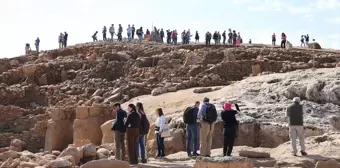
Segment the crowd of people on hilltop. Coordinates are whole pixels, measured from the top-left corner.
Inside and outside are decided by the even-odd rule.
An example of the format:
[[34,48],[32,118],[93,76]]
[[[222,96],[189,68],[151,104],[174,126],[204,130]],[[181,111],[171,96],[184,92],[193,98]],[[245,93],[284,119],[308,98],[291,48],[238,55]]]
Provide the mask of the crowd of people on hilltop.
[[[139,160],[139,154],[142,163],[147,163],[145,141],[145,137],[149,132],[151,120],[147,116],[142,103],[139,102],[135,104],[129,104],[127,108],[127,112],[123,110],[119,103],[114,104],[113,106],[116,113],[116,118],[112,124],[112,130],[114,131],[115,147],[115,158],[118,160],[125,160],[125,138],[127,145],[128,160],[130,164],[138,164]],[[194,105],[186,108],[183,114],[183,120],[186,125],[186,150],[188,157],[198,157],[196,156],[210,157],[211,154],[212,138],[216,123],[218,119],[218,114],[214,105],[210,102],[209,98],[204,98],[202,103],[196,101]],[[300,153],[304,156],[308,154],[305,151],[303,116],[307,109],[299,102],[301,101],[299,97],[295,97],[293,100],[293,104],[288,107],[285,115],[288,119],[289,125],[289,135],[291,139],[292,155],[297,157],[297,152],[296,139],[299,139],[301,149]],[[236,118],[236,115],[241,111],[237,103],[225,102],[222,107],[222,111],[220,115],[223,122],[223,134],[224,138],[223,149],[223,156],[231,156],[235,140],[239,133],[238,132],[239,122]],[[156,159],[161,159],[165,157],[164,139],[171,136],[171,132],[168,125],[168,121],[162,108],[157,108],[155,111],[156,119],[154,122],[155,127],[154,132],[157,145],[157,152]],[[200,136],[198,139],[198,131]]]
[[[136,29],[134,25],[128,25],[126,30],[127,34],[127,42],[138,41],[136,42],[141,43],[143,39],[160,43],[164,43],[164,38],[166,38],[166,44],[178,45],[178,35],[177,30],[169,30],[164,31],[163,28],[157,30],[156,26],[151,32],[148,28],[144,33],[143,27]],[[224,30],[222,34],[218,31],[215,31],[213,34],[208,31],[205,34],[205,44],[210,45],[212,39],[215,45],[219,44],[227,44],[237,46],[241,45],[243,42],[240,32],[236,32],[236,31],[229,28],[228,33]],[[102,32],[102,41],[108,41],[113,42],[116,35],[118,43],[123,41],[123,34],[124,30],[121,24],[118,25],[117,32],[114,25],[115,24],[111,24],[108,30],[106,26],[103,27]],[[181,35],[182,45],[189,44],[193,35],[189,29],[183,31]],[[67,47],[68,36],[67,32],[60,33],[58,37],[59,48],[63,48]],[[301,35],[301,47],[308,46],[309,40],[309,35]],[[287,38],[286,34],[282,32],[281,37],[281,48],[286,48]],[[197,30],[194,37],[196,44],[200,42],[200,36]],[[35,41],[36,51],[39,52],[40,38],[39,40],[39,36]],[[25,53],[29,54],[31,51],[30,45],[27,43],[25,47]],[[98,41],[98,30],[92,36],[93,42]],[[275,32],[272,36],[272,45],[276,47],[276,37]],[[249,38],[249,44],[252,44],[252,40]],[[107,33],[111,34],[109,38],[107,37]],[[135,35],[137,35],[137,40],[135,40]]]

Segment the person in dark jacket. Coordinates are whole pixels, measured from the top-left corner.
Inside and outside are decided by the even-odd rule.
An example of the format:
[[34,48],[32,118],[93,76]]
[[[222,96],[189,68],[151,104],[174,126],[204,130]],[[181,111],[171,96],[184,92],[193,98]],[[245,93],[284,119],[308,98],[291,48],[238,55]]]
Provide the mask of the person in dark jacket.
[[195,38],[195,43],[199,43],[199,36],[198,31],[196,31]]
[[194,106],[192,107],[188,107],[185,111],[183,115],[183,120],[186,125],[186,148],[188,156],[189,157],[195,156],[199,156],[198,152],[197,154],[198,146],[198,134],[197,115],[199,110],[200,102],[198,101],[196,101]]
[[112,130],[114,131],[115,137],[115,148],[116,146],[115,156],[116,160],[125,160],[125,135],[126,129],[124,123],[125,118],[126,120],[127,115],[126,111],[122,110],[120,105],[121,104],[117,103],[113,105],[116,112],[116,119],[113,124]]
[[165,35],[164,32],[163,27],[160,32],[160,34],[161,42],[164,43],[164,41],[163,40]]
[[68,36],[67,32],[64,32],[63,46],[64,48],[67,47]]
[[232,44],[235,45],[236,45],[237,35],[235,30],[233,30],[232,39]]
[[134,39],[135,32],[136,30],[133,24],[132,27],[132,39]]
[[223,40],[223,44],[225,44],[226,40],[226,32],[225,30],[222,34]]
[[217,43],[218,45],[218,35],[216,30],[214,34],[213,33],[213,38],[216,46]]
[[223,110],[221,113],[221,117],[223,121],[223,125],[224,129],[223,131],[224,137],[223,152],[223,156],[231,156],[232,151],[233,149],[234,143],[236,136],[236,132],[238,123],[235,116],[238,112],[237,111],[232,109],[232,104],[230,103],[225,103],[223,106]]
[[138,161],[136,148],[137,140],[139,135],[140,119],[140,118],[136,110],[136,109],[135,105],[131,104],[128,105],[128,109],[129,115],[128,113],[127,119],[125,123],[125,127],[127,128],[127,133],[126,137],[128,154],[129,162],[131,164],[138,164]]
[[145,137],[148,133],[149,132],[149,128],[150,124],[144,111],[143,104],[140,102],[139,101],[136,105],[136,109],[141,119],[141,123],[139,129],[139,136],[137,142],[137,158],[139,154],[139,148],[141,151],[141,162],[143,163],[147,163],[145,147]]

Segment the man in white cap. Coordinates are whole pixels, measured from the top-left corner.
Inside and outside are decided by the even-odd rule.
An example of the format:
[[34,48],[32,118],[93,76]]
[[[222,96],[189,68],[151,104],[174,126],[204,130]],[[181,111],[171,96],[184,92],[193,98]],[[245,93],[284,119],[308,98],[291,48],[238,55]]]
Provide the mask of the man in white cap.
[[287,108],[286,117],[288,117],[289,125],[289,134],[291,139],[291,143],[293,151],[292,152],[294,156],[297,156],[297,153],[296,140],[298,137],[300,145],[301,149],[301,155],[303,155],[304,156],[308,154],[305,151],[304,131],[303,122],[303,115],[305,111],[305,108],[300,104],[300,100],[301,101],[299,97],[295,97],[293,100],[294,103]]

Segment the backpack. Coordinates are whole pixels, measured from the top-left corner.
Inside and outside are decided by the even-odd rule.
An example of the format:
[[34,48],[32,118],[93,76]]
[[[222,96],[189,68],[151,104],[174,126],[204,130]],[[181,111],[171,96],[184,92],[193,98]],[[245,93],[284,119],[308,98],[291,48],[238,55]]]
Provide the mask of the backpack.
[[207,106],[205,113],[203,113],[203,121],[207,122],[207,123],[211,124],[217,121],[217,111],[214,105],[209,103],[206,104]]
[[150,126],[150,124],[145,114],[142,114],[141,117],[141,125],[142,129],[139,131],[141,135],[145,135],[148,134]]
[[184,112],[183,116],[183,120],[185,124],[189,124],[188,123],[190,119],[190,116],[192,119],[193,115],[192,116],[194,108],[192,107],[187,107],[185,111]]

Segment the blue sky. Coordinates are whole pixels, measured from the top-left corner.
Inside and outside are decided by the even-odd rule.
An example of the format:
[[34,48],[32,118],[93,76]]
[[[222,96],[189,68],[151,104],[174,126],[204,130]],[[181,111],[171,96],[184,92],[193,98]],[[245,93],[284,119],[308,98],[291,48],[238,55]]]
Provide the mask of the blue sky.
[[[183,30],[190,28],[192,32],[198,30],[202,40],[206,31],[222,31],[231,28],[239,31],[246,42],[250,39],[255,43],[271,43],[271,33],[281,34],[285,32],[289,41],[298,46],[301,34],[309,34],[311,39],[315,38],[323,47],[340,49],[340,0],[173,0],[169,1],[161,0],[62,0],[55,1],[49,0],[0,0],[0,21],[1,25],[0,38],[0,57],[12,57],[24,54],[24,43],[30,43],[33,50],[35,38],[40,37],[42,50],[58,48],[58,35],[62,32],[67,31],[69,35],[69,45],[91,41],[92,34],[97,30],[101,32],[103,25],[109,27],[112,23],[116,25],[122,24],[124,29],[123,35],[126,36],[126,29],[128,24],[133,24],[137,27],[142,27],[151,29],[152,23],[159,28]],[[101,33],[98,37],[101,39]]]

